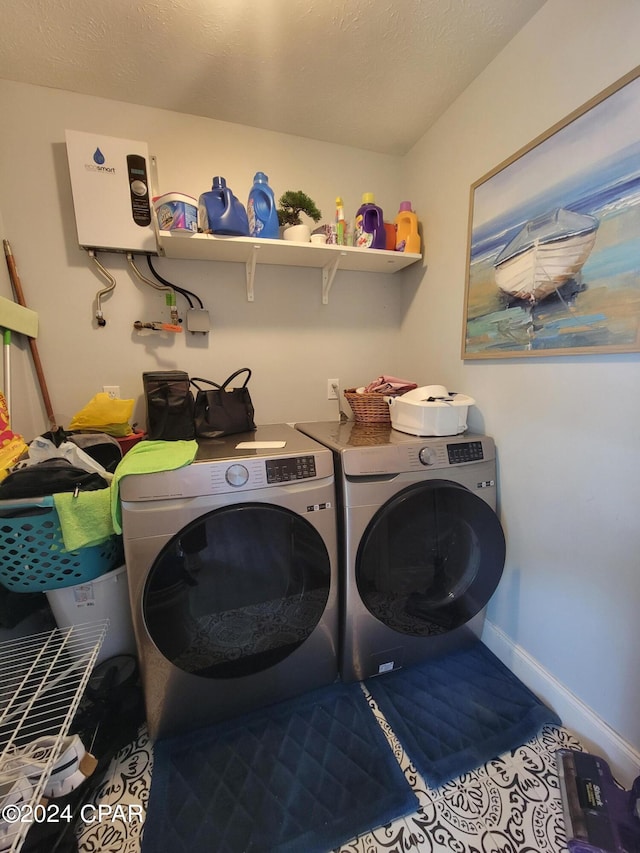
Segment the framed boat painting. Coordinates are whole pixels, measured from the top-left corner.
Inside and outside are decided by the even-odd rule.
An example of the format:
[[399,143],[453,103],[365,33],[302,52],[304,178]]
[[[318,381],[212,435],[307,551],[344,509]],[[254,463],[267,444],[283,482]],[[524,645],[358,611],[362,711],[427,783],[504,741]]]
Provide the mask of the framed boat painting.
[[640,352],[640,66],[471,186],[462,359],[482,359],[629,352]]

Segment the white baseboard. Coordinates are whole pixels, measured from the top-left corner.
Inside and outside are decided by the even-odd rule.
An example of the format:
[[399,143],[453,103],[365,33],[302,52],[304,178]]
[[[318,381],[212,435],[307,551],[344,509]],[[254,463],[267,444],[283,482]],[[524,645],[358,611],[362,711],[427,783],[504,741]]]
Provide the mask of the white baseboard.
[[524,650],[492,623],[486,620],[484,626],[481,639],[488,648],[531,690],[543,701],[558,714],[566,728],[576,735],[586,750],[600,756],[606,760],[619,783],[629,789],[640,772],[640,754],[589,707],[573,694]]

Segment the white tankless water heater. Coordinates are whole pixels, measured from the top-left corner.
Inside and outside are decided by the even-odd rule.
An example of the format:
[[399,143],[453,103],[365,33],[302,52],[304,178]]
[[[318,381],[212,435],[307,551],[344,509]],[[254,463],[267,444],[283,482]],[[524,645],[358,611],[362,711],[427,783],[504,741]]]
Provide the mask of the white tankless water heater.
[[147,144],[143,142],[110,137],[105,135],[66,130],[65,134],[79,246],[103,251],[157,254],[157,246],[153,218],[152,193],[150,177],[150,161]]

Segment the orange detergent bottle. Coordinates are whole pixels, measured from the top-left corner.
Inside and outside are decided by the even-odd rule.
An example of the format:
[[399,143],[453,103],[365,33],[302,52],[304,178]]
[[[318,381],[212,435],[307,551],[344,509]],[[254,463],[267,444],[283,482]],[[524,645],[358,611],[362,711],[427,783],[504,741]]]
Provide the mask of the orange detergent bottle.
[[416,213],[412,211],[411,201],[403,201],[400,205],[398,214],[395,219],[396,231],[396,241],[395,250],[399,251],[419,254],[421,246],[420,236],[418,230],[418,221]]

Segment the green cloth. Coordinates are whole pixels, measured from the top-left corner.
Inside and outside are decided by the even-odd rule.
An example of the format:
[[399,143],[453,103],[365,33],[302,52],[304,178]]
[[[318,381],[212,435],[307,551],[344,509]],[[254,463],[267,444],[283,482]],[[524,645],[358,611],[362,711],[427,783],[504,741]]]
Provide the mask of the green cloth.
[[97,490],[84,492],[80,491],[76,497],[73,493],[54,493],[53,499],[60,525],[64,547],[68,551],[75,551],[84,547],[89,547],[100,544],[115,533],[111,516],[111,488],[106,488]]
[[198,447],[196,440],[159,441],[143,440],[133,446],[125,455],[117,467],[111,485],[111,514],[113,526],[116,533],[122,533],[121,503],[119,493],[119,482],[125,476],[136,474],[145,474],[178,469],[191,463],[196,455]]

